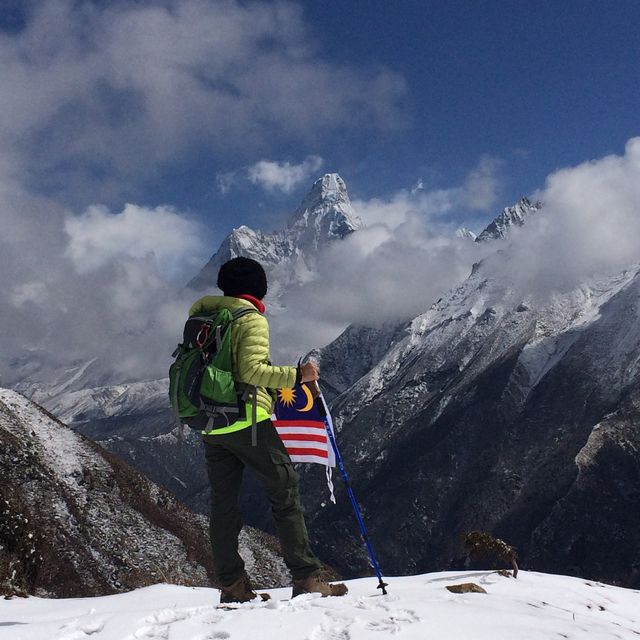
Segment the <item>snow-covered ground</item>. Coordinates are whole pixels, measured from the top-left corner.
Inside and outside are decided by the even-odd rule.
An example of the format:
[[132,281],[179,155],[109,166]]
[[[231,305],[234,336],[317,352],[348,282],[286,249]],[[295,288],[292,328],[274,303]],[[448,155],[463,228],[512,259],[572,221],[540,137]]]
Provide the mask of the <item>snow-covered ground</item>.
[[[637,639],[640,635],[640,592],[610,586],[581,579],[521,571],[517,579],[502,577],[493,571],[439,573],[389,579],[388,596],[381,595],[373,578],[350,581],[348,597],[322,599],[310,594],[289,601],[290,589],[269,590],[273,600],[263,603],[247,603],[231,610],[218,609],[218,592],[211,589],[159,585],[115,596],[71,600],[17,599],[0,601],[0,640],[138,640],[151,639],[174,640],[254,639],[265,640],[355,640],[385,637],[444,640],[512,640],[564,638],[617,639]],[[445,586],[472,581],[484,588],[488,593],[452,594]]]

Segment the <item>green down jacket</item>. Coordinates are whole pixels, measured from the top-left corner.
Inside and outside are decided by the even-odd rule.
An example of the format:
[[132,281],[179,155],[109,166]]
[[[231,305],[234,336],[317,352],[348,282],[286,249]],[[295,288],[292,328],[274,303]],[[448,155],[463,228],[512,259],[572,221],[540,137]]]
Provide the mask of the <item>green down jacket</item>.
[[[260,312],[244,314],[231,324],[232,368],[234,380],[238,383],[243,383],[257,387],[257,403],[259,420],[272,416],[275,390],[281,388],[292,388],[296,384],[297,368],[292,366],[272,366],[269,361],[269,327],[267,319]],[[189,312],[189,316],[211,313],[221,308],[227,308],[232,312],[244,308],[255,308],[251,302],[239,298],[223,296],[204,296],[193,304]],[[253,395],[249,394],[249,404]]]

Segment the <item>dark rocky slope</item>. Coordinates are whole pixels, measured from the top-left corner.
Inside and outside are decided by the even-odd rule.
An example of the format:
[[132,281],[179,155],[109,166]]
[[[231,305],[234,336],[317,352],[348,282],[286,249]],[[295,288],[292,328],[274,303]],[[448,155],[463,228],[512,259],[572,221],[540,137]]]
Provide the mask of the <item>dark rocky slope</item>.
[[[212,573],[206,519],[186,509],[169,493],[107,451],[71,430],[42,409],[14,391],[0,390],[0,586],[5,593],[23,592],[49,596],[68,597],[109,594],[161,582],[203,586],[210,586]],[[261,532],[250,530],[243,533],[242,550],[253,578],[260,585],[282,586],[288,583],[288,576],[274,540]]]
[[[366,520],[384,568],[392,575],[460,567],[464,562],[459,534],[475,528],[492,532],[516,546],[525,568],[584,576],[639,587],[640,553],[640,441],[638,391],[640,380],[640,275],[633,271],[580,289],[537,308],[504,287],[483,277],[481,268],[457,291],[408,326],[406,337],[391,348],[378,364],[335,402],[334,414],[343,454],[350,467],[353,483],[365,506]],[[344,533],[356,533],[347,499],[339,492],[338,507],[314,508],[324,489],[319,482],[306,482],[311,530],[321,553],[347,574],[357,575],[367,566],[363,554]]]

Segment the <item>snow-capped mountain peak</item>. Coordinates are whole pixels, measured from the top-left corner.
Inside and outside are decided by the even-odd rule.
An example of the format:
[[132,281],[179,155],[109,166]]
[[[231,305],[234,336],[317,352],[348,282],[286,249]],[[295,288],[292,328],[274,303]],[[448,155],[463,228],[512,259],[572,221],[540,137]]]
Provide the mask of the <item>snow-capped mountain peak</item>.
[[344,181],[337,173],[328,173],[316,180],[308,193],[291,217],[285,229],[269,233],[254,230],[244,225],[232,231],[223,242],[209,262],[187,286],[197,290],[211,288],[215,284],[219,267],[229,259],[240,256],[252,257],[262,263],[271,281],[278,281],[278,289],[288,286],[289,280],[298,281],[313,270],[317,254],[330,243],[345,237],[363,226],[361,221],[354,213]]
[[255,244],[258,239],[258,233],[252,229],[245,225],[239,227],[232,230],[225,240],[221,248],[228,248],[228,259],[242,255],[246,250],[251,248]]
[[329,173],[315,181],[311,189],[289,221],[286,232],[301,251],[306,252],[310,250],[315,253],[323,246],[334,240],[343,238],[362,226],[362,222],[354,213],[347,191],[345,183],[337,173]]
[[541,202],[532,203],[528,198],[523,197],[514,205],[506,208],[477,236],[476,241],[479,242],[506,237],[511,229],[515,226],[520,227],[524,225],[527,217],[539,211],[542,207]]
[[346,185],[343,179],[336,173],[327,173],[316,180],[289,222],[289,227],[296,225],[309,212],[314,213],[318,213],[331,206],[345,210],[345,214],[349,217],[353,217],[350,200],[347,191]]
[[475,241],[477,237],[474,232],[465,227],[461,227],[456,230],[456,237],[470,240]]

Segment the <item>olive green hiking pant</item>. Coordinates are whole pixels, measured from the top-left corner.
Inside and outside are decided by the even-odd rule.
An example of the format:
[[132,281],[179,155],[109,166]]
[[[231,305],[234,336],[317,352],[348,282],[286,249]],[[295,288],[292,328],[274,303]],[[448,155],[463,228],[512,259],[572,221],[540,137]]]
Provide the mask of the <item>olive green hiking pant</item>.
[[298,490],[298,478],[287,452],[271,421],[267,420],[257,424],[258,445],[253,447],[251,443],[251,427],[228,434],[203,436],[208,474],[211,487],[210,535],[215,569],[220,585],[230,585],[244,573],[244,563],[238,552],[238,536],[242,527],[242,521],[238,506],[238,501],[244,467],[249,467],[267,491],[281,544],[284,560],[294,579],[306,578],[322,566],[311,550]]

